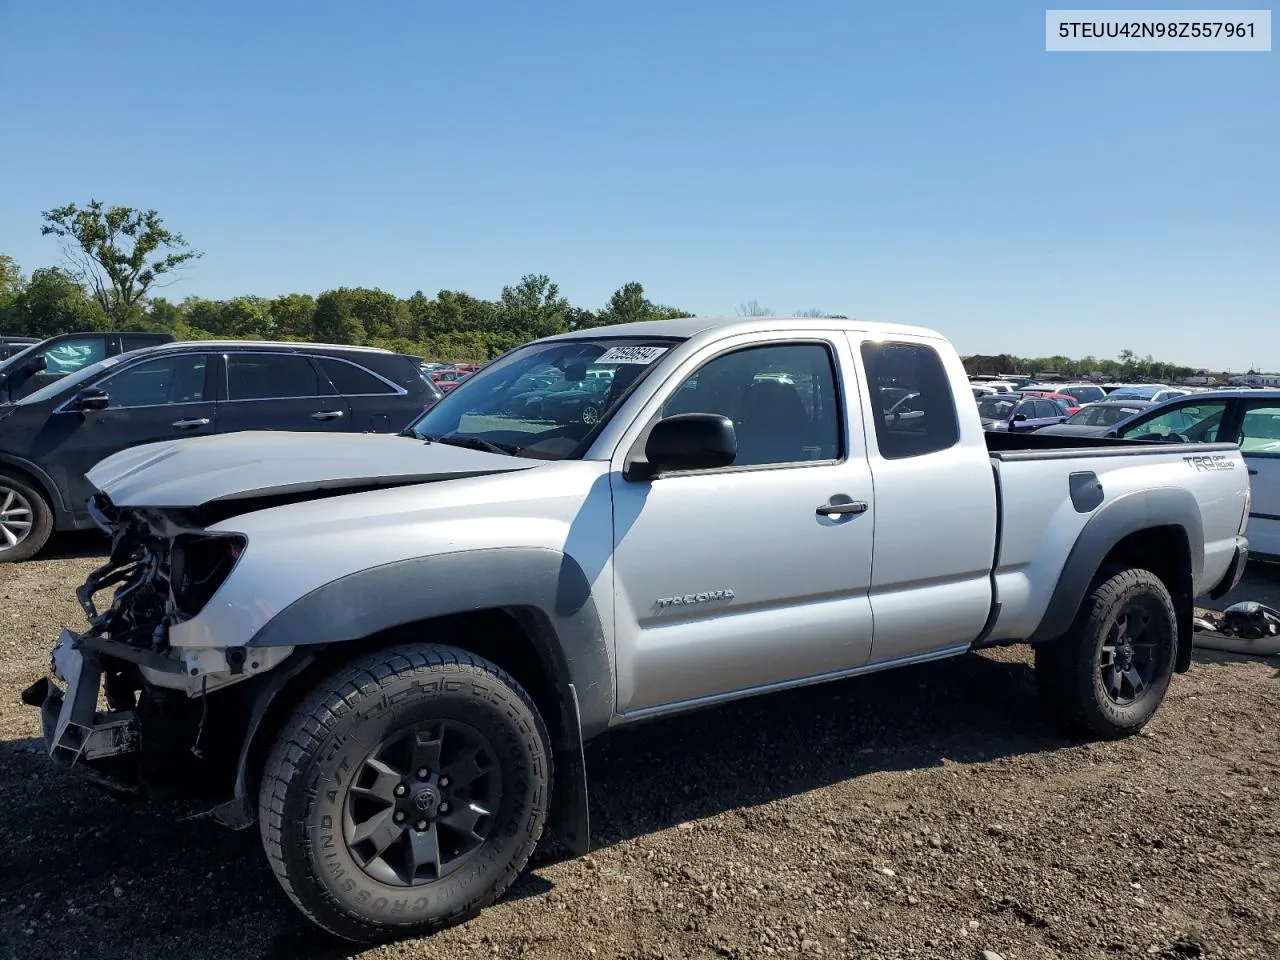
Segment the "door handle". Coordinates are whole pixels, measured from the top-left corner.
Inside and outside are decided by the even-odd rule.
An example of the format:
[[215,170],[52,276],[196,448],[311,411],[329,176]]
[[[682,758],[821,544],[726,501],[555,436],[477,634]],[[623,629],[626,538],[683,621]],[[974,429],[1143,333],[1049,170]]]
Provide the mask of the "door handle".
[[322,421],[337,419],[343,417],[343,411],[339,410],[337,411],[319,411],[312,414],[311,417],[313,420]]
[[816,510],[817,515],[829,517],[838,515],[859,514],[866,512],[868,508],[868,503],[861,501],[853,501],[845,503],[828,503],[818,506]]
[[1257,469],[1249,468],[1247,473],[1251,476],[1256,476],[1258,473]]
[[177,429],[191,429],[203,426],[207,426],[210,422],[210,418],[198,418],[194,419],[176,420],[170,425]]

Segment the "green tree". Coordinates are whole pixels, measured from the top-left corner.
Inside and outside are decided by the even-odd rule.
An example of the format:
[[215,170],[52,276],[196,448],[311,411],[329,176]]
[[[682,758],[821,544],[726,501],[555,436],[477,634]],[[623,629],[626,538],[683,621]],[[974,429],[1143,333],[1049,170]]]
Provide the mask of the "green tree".
[[599,315],[600,324],[614,324],[639,322],[658,318],[655,306],[645,297],[642,283],[632,281],[625,284],[612,295],[609,302]]
[[269,302],[269,310],[272,327],[276,336],[286,340],[308,340],[314,338],[314,321],[316,309],[316,301],[311,295],[294,293],[278,297]]
[[17,301],[25,284],[18,264],[10,256],[0,255],[0,332],[11,332],[19,322],[17,310]]
[[98,303],[87,294],[83,286],[65,271],[56,267],[36,269],[13,302],[11,311],[15,321],[14,333],[45,338],[59,333],[105,329],[110,325],[109,319]]
[[565,331],[569,303],[560,293],[558,286],[545,275],[527,274],[516,286],[504,286],[498,303],[495,317],[497,330],[505,335],[523,335],[531,340]]
[[157,211],[120,206],[105,207],[98,200],[91,200],[87,207],[81,208],[74,203],[43,212],[42,234],[59,238],[76,280],[89,285],[102,310],[118,321],[135,318],[139,307],[153,286],[163,285],[162,279],[203,254],[191,248],[182,236],[167,229]]

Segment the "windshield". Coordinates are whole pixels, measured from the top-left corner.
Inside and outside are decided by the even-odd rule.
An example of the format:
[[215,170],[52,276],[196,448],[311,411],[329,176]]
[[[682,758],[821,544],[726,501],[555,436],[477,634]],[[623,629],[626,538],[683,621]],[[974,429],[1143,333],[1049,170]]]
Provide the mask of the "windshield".
[[55,397],[87,381],[125,359],[129,358],[131,354],[119,354],[81,368],[75,372],[59,378],[17,401],[20,404],[40,403]]
[[978,409],[982,419],[1000,421],[1009,420],[1016,405],[1016,400],[1004,397],[990,396],[978,400]]
[[586,438],[613,413],[621,399],[679,340],[668,338],[608,338],[593,339],[577,338],[538,342],[520,348],[469,376],[404,431],[406,435],[532,458],[558,460],[576,456]]
[[1083,409],[1064,422],[1071,425],[1102,426],[1110,426],[1138,412],[1142,407],[1112,406],[1091,406]]

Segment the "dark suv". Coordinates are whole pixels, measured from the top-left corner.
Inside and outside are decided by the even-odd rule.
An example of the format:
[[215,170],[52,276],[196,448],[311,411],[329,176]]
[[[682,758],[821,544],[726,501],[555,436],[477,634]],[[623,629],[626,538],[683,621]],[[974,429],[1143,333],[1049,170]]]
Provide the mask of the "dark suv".
[[172,333],[96,331],[60,334],[41,341],[34,341],[9,355],[0,366],[0,402],[15,401],[100,360],[138,349],[173,342],[176,338]]
[[14,403],[0,405],[0,562],[23,560],[40,551],[53,531],[92,528],[86,504],[92,491],[83,474],[99,461],[123,448],[179,437],[252,430],[363,432],[396,433],[443,396],[414,358],[380,349],[346,346],[285,343],[187,341],[146,348],[106,358],[54,382]]

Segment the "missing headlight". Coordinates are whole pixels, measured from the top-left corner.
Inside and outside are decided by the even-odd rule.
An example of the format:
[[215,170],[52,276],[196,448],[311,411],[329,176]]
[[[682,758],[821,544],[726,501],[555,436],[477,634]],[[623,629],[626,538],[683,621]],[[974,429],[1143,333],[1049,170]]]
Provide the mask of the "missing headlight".
[[245,537],[238,535],[207,535],[183,534],[174,539],[171,554],[170,578],[174,607],[184,617],[194,617],[210,600],[235,566],[246,546]]

